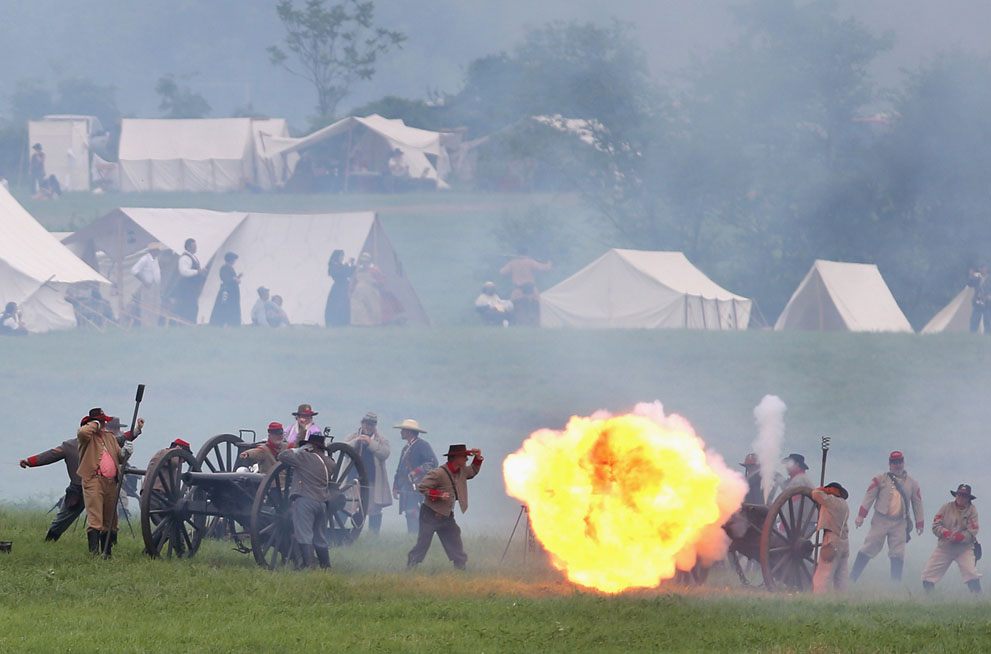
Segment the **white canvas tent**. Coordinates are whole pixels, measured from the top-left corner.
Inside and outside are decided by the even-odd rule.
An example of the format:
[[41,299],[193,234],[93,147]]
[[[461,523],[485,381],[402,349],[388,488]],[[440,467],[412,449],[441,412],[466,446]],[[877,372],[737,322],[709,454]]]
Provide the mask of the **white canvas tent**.
[[810,270],[792,296],[775,324],[774,329],[837,330],[879,332],[911,332],[912,328],[885,283],[876,265],[816,260]]
[[223,118],[219,119],[124,119],[122,123],[119,152],[120,187],[122,191],[232,191],[252,185],[265,190],[273,187],[275,173],[264,152],[258,152],[258,144],[263,144],[265,135],[288,137],[288,128],[284,119]]
[[[347,190],[348,178],[359,168],[361,173],[373,173],[386,171],[391,150],[401,149],[411,178],[433,180],[439,188],[450,188],[443,178],[451,168],[447,151],[443,144],[445,134],[408,126],[400,119],[390,119],[374,114],[366,117],[347,117],[302,138],[265,138],[266,151],[271,156],[287,157],[339,136],[341,143],[340,159],[350,164],[342,167],[344,189]],[[292,173],[296,162],[288,158],[283,161],[288,173]]]
[[650,328],[746,329],[749,324],[753,301],[723,289],[701,272],[680,252],[648,251],[613,249],[578,272],[540,295],[540,323],[542,327]]
[[947,332],[967,332],[970,328],[970,321],[973,309],[972,304],[974,293],[974,288],[966,285],[953,299],[930,320],[920,332],[924,334]]
[[38,121],[28,121],[29,147],[37,143],[41,145],[46,157],[45,165],[46,175],[54,174],[58,180],[63,191],[88,191],[90,187],[90,137],[96,130],[103,131],[97,118],[91,116],[53,115]]
[[75,327],[77,323],[73,307],[65,299],[66,294],[77,284],[105,284],[109,282],[70,251],[42,226],[4,189],[0,186],[0,307],[13,300],[20,307],[27,329],[33,333]]
[[219,287],[219,272],[225,252],[232,251],[239,255],[235,268],[244,275],[241,287],[242,322],[250,324],[250,311],[257,297],[256,287],[264,285],[283,297],[284,307],[292,324],[323,325],[326,300],[334,281],[327,275],[327,262],[333,249],[343,249],[346,258],[357,257],[366,250],[386,277],[383,286],[383,322],[428,324],[429,320],[404,272],[394,249],[374,212],[327,214],[270,214],[243,212],[220,212],[197,209],[123,208],[110,213],[67,238],[63,241],[82,256],[95,259],[97,251],[108,255],[107,271],[117,287],[124,289],[119,301],[126,302],[135,283],[128,271],[128,263],[152,241],[160,241],[173,252],[163,257],[163,287],[174,270],[176,255],[182,252],[186,238],[196,238],[199,260],[210,268],[199,301],[198,323],[208,322]]

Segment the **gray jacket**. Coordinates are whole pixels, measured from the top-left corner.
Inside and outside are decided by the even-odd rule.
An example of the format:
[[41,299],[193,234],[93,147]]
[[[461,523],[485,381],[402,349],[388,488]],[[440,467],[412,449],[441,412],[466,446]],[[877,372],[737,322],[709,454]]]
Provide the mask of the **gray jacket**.
[[328,502],[331,498],[329,488],[329,480],[331,473],[335,471],[336,465],[323,448],[308,444],[301,447],[284,450],[278,456],[278,460],[291,466],[294,470],[290,497],[303,496],[318,502]]

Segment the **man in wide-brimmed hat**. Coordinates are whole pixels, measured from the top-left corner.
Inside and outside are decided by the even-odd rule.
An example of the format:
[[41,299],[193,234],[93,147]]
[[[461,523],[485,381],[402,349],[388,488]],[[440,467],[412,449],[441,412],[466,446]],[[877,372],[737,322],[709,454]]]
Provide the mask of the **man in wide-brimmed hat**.
[[290,448],[302,444],[310,433],[322,433],[322,430],[313,422],[313,418],[318,415],[318,412],[314,411],[309,403],[304,403],[299,405],[297,410],[292,413],[296,420],[285,433],[285,441]]
[[381,526],[383,508],[392,504],[392,497],[385,464],[392,450],[387,439],[377,431],[378,415],[370,411],[365,413],[361,420],[359,429],[345,438],[345,442],[355,447],[365,466],[370,488],[369,503],[367,509],[368,523],[372,533],[378,534]]
[[806,472],[810,467],[806,464],[804,455],[795,453],[791,453],[781,461],[785,466],[787,476],[779,482],[783,490],[795,487],[800,487],[813,488],[812,482]]
[[[75,521],[84,510],[82,484],[78,474],[79,458],[78,439],[73,438],[43,452],[20,460],[20,468],[39,467],[63,461],[69,478],[69,484],[59,502],[59,511],[53,520],[45,537],[45,541],[57,541],[60,537]],[[132,440],[140,434],[145,421],[140,417],[133,432],[120,433],[120,429],[128,426],[120,424],[119,418],[113,416],[107,424],[107,428],[114,433],[119,446],[123,446],[125,441]],[[80,427],[89,421],[89,415],[81,420]]]
[[744,461],[740,464],[745,470],[745,475],[748,485],[748,492],[744,499],[744,503],[751,504],[766,504],[765,496],[761,484],[761,468],[758,455],[752,452],[745,457]]
[[132,441],[125,441],[123,447],[119,444],[115,433],[106,426],[111,420],[100,407],[90,410],[77,432],[79,459],[77,473],[81,481],[83,498],[87,514],[87,536],[89,551],[96,554],[105,548],[109,557],[111,545],[110,532],[116,529],[117,518],[115,506],[120,478],[120,470],[133,451]]
[[956,491],[949,491],[955,499],[943,505],[934,516],[932,530],[939,540],[922,573],[923,587],[927,593],[932,591],[936,582],[942,578],[951,563],[956,562],[960,570],[963,579],[973,593],[981,593],[980,575],[976,570],[977,553],[978,513],[972,502],[975,498],[970,485],[963,483],[958,486]]
[[330,500],[329,481],[336,468],[334,461],[328,456],[325,446],[325,437],[321,431],[307,433],[305,442],[296,448],[289,448],[279,453],[278,461],[295,468],[290,492],[294,537],[299,546],[302,568],[315,566],[314,555],[322,568],[330,568],[328,544],[326,531],[328,520],[327,505]]
[[[891,580],[901,582],[906,545],[910,539],[913,525],[919,535],[923,532],[925,521],[919,484],[905,471],[905,457],[901,451],[896,450],[889,453],[889,470],[878,474],[873,477],[860,506],[855,522],[856,528],[860,528],[873,505],[874,511],[869,531],[854,563],[851,573],[851,580],[856,581],[870,560],[880,552],[887,541]],[[915,518],[914,526],[910,514],[910,506]]]
[[419,437],[427,431],[421,428],[416,420],[408,418],[393,427],[400,430],[401,437],[406,443],[401,453],[393,484],[393,498],[399,500],[399,512],[405,516],[409,533],[417,533],[419,526],[419,514],[423,496],[417,489],[419,483],[428,472],[437,466],[437,458],[428,442]]
[[823,530],[823,541],[812,582],[812,590],[815,595],[825,592],[832,586],[837,591],[845,590],[847,582],[847,565],[849,558],[848,526],[849,510],[847,502],[849,495],[846,489],[836,481],[812,490],[812,498],[819,506],[818,520],[816,530]]
[[259,472],[266,474],[277,465],[277,457],[287,446],[284,440],[284,429],[282,424],[278,422],[270,422],[267,431],[268,436],[266,443],[243,452],[238,456],[248,464],[257,464]]
[[[408,554],[408,566],[413,567],[422,562],[430,546],[434,533],[438,536],[447,555],[457,569],[464,569],[467,561],[462,542],[460,529],[454,517],[454,506],[457,501],[463,513],[468,509],[467,480],[476,477],[484,460],[479,448],[468,449],[463,443],[449,446],[446,463],[430,471],[418,485],[418,491],[426,497],[420,512],[417,542]],[[469,454],[474,456],[472,463],[467,465]]]

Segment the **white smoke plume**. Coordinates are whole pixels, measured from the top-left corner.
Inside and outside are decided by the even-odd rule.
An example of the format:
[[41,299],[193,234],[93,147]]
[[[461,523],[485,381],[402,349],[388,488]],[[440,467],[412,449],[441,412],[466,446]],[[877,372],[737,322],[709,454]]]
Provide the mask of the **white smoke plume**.
[[753,411],[758,433],[752,445],[752,449],[756,453],[761,464],[761,488],[766,500],[771,490],[774,482],[774,474],[777,469],[782,456],[781,449],[785,431],[784,415],[787,408],[781,398],[775,395],[765,395]]

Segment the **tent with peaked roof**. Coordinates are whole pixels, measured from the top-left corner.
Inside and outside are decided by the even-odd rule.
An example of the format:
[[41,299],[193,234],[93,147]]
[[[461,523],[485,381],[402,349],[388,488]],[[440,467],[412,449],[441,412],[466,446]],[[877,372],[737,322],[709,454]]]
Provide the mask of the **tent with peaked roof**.
[[227,191],[240,189],[250,184],[263,189],[271,189],[282,174],[281,163],[269,161],[268,153],[261,151],[267,137],[289,137],[289,131],[285,119],[222,118],[218,119],[126,119],[122,120],[119,153],[120,191]]
[[817,260],[791,297],[775,324],[774,329],[837,330],[879,332],[912,332],[912,328],[883,279],[876,265]]
[[746,329],[750,321],[752,300],[732,293],[720,287],[697,268],[680,252],[647,251],[612,249],[584,268],[540,295],[540,323],[542,327],[648,328]]
[[273,214],[246,212],[222,212],[194,209],[122,208],[108,214],[68,237],[63,241],[82,256],[95,259],[98,251],[106,256],[104,265],[119,290],[119,301],[123,304],[136,286],[128,265],[154,241],[162,242],[171,252],[162,255],[163,288],[167,289],[186,238],[197,240],[197,255],[202,265],[209,268],[199,302],[198,323],[208,322],[219,287],[219,273],[225,252],[233,251],[239,255],[235,268],[244,275],[241,287],[242,321],[250,324],[250,311],[257,297],[256,288],[264,285],[283,298],[283,306],[292,324],[323,325],[327,296],[334,282],[327,274],[327,263],[332,250],[343,249],[346,258],[355,258],[367,251],[382,274],[378,288],[382,304],[381,323],[430,323],[415,292],[406,277],[397,253],[374,212],[322,214]]
[[[395,149],[401,150],[411,178],[434,181],[439,189],[449,188],[443,177],[451,169],[447,150],[443,145],[444,133],[407,126],[402,119],[388,119],[376,114],[364,117],[347,117],[301,138],[293,138],[272,136],[263,138],[268,157],[286,157],[294,153],[300,153],[319,144],[330,148],[339,162],[348,162],[347,166],[341,165],[344,189],[347,190],[348,179],[358,168],[363,175],[386,171],[391,152]],[[286,159],[283,164],[291,172],[298,159]]]
[[75,327],[77,323],[73,307],[64,297],[76,284],[105,284],[109,282],[63,245],[28,213],[4,188],[0,187],[0,307],[11,301],[17,303],[22,312],[25,324],[29,331],[38,332]]
[[967,332],[970,328],[970,320],[973,309],[972,303],[974,294],[974,287],[966,286],[926,324],[921,333],[925,334],[945,332]]

